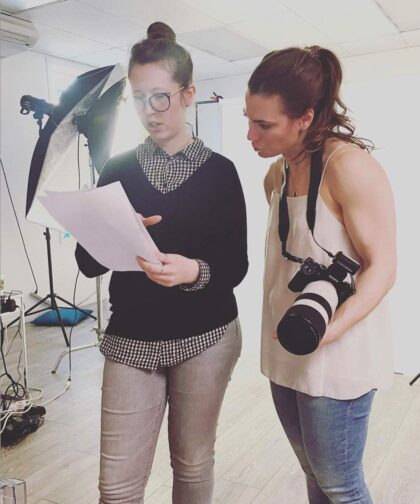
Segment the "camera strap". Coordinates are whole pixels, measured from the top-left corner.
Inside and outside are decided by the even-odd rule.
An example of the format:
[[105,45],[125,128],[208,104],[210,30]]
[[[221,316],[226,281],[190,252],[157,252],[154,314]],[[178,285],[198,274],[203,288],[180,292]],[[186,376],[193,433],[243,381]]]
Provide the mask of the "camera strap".
[[[310,178],[307,202],[306,221],[316,244],[329,255],[333,259],[334,255],[319,244],[316,240],[314,234],[314,230],[316,218],[316,204],[322,177],[322,149],[311,154],[311,159]],[[289,168],[286,163],[284,173],[284,177],[279,206],[279,224],[278,228],[280,240],[282,245],[282,255],[288,260],[299,263],[303,263],[304,259],[300,258],[289,253],[286,248],[290,225],[287,198],[288,188]]]

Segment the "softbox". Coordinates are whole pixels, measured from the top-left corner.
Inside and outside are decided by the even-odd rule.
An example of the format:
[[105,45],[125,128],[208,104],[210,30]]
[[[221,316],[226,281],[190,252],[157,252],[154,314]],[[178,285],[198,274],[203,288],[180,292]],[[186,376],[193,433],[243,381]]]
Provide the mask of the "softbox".
[[83,133],[88,141],[88,153],[95,170],[99,175],[110,155],[118,105],[123,97],[126,81],[125,72],[120,64],[92,70],[79,76],[61,96],[59,104],[48,112],[49,118],[45,125],[40,131],[40,135],[35,148],[31,163],[28,181],[26,209],[26,219],[43,226],[61,230],[61,226],[53,219],[35,197],[48,190],[65,191],[81,189],[85,184],[90,184],[91,178],[89,173],[81,173],[80,148],[77,141],[79,133]]

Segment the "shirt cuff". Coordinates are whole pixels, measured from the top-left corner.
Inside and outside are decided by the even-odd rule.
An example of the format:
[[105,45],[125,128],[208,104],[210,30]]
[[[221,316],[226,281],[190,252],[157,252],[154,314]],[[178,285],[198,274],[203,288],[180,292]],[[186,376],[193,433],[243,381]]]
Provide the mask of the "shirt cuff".
[[198,264],[199,268],[199,273],[198,278],[196,282],[192,284],[180,284],[180,289],[188,292],[200,290],[206,287],[210,280],[210,267],[208,263],[204,261],[199,259],[195,259]]

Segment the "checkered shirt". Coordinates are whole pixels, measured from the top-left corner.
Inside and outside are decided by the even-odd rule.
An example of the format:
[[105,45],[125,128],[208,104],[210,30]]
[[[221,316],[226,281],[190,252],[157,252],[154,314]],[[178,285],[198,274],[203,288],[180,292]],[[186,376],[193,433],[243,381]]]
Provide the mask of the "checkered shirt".
[[196,138],[182,150],[171,156],[152,141],[149,136],[137,149],[137,158],[142,169],[152,185],[161,192],[165,194],[176,189],[192,175],[211,155],[212,150],[204,146],[202,140]]
[[[182,362],[202,352],[219,341],[225,333],[227,325],[223,325],[203,334],[179,340],[157,341],[146,341],[134,340],[113,335],[105,334],[100,347],[101,351],[104,356],[121,363],[138,368],[149,369],[173,366]],[[192,143],[176,154],[171,156],[158,146],[157,146],[149,136],[144,143],[137,148],[137,158],[140,166],[150,182],[156,189],[165,194],[176,189],[192,175],[210,156],[212,151],[204,145],[200,139],[194,138]],[[204,261],[196,258],[199,268],[198,280],[193,285],[181,284],[180,288],[185,291],[193,291],[205,288],[210,279],[210,266]]]

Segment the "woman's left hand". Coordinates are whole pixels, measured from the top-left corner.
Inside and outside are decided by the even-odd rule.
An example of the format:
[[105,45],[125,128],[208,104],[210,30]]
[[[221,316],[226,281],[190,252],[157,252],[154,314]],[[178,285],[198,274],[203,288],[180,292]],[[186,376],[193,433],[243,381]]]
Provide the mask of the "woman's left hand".
[[140,257],[135,258],[149,279],[158,284],[167,287],[172,287],[181,284],[192,284],[197,281],[199,274],[199,267],[197,261],[177,254],[165,254],[160,252],[156,252],[156,257],[162,264],[153,264]]

